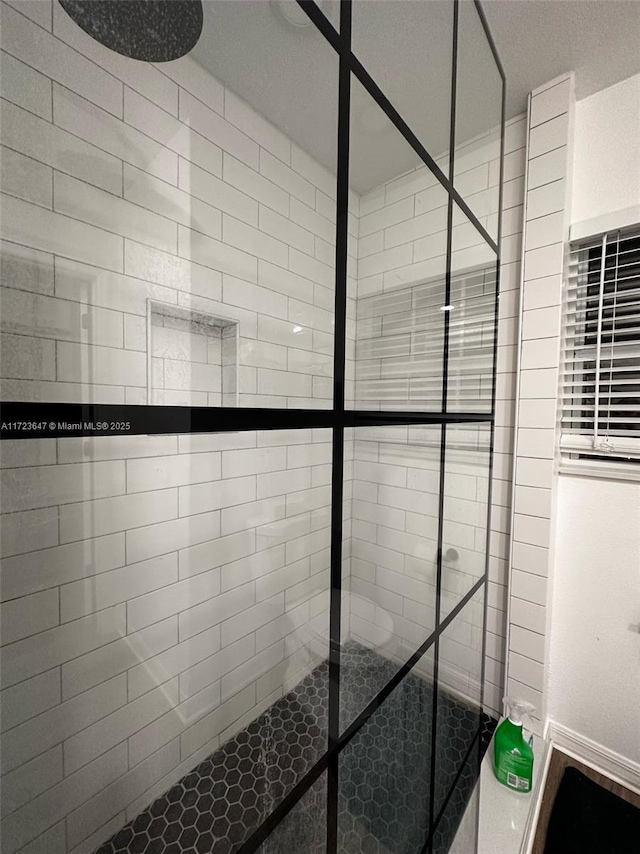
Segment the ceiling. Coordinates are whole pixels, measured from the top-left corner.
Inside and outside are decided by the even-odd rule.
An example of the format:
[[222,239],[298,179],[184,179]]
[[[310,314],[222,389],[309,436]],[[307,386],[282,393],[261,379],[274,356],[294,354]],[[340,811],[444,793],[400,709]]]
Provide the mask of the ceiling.
[[[336,161],[338,66],[336,54],[291,0],[205,0],[204,29],[194,54],[200,63],[334,173]],[[484,0],[483,6],[507,76],[507,118],[524,111],[528,91],[566,71],[576,70],[576,96],[581,99],[640,71],[640,0]],[[353,0],[353,50],[426,147],[435,156],[448,149],[451,58],[452,4],[441,0]],[[365,192],[419,164],[415,153],[356,80],[352,85],[351,162],[350,184],[358,193]],[[456,141],[469,139],[495,125],[499,118],[499,78],[470,0],[460,4],[460,31]],[[336,0],[317,0],[337,29],[339,8]]]

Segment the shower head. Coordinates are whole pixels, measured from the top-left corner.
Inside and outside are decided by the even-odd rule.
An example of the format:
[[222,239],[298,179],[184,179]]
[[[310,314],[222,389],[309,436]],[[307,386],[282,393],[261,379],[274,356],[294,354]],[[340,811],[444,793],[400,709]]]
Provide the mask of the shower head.
[[188,53],[196,44],[201,34],[203,25],[203,8],[201,0],[59,0],[60,4],[71,18],[87,33],[99,42],[114,51],[128,57],[149,62],[164,62],[176,59]]

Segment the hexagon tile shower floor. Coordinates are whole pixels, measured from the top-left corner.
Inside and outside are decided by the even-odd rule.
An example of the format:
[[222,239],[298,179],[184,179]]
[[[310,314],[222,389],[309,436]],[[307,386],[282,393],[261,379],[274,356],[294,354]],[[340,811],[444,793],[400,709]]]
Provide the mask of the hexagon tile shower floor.
[[[189,773],[97,850],[96,854],[234,854],[289,791],[309,771],[327,748],[328,662],[323,662],[291,691]],[[420,850],[427,832],[428,790],[431,756],[432,685],[412,673],[405,678],[344,749],[340,757],[339,850],[342,854],[409,854]],[[439,694],[436,751],[436,803],[441,803],[453,782],[478,724],[478,712],[441,689]],[[323,774],[259,849],[259,854],[324,854],[326,833],[324,814],[326,786]],[[345,729],[395,673],[397,665],[352,641],[341,652],[341,729]],[[468,762],[436,832],[434,853],[446,854],[476,779],[476,764]],[[487,733],[489,738],[496,722],[487,721]]]

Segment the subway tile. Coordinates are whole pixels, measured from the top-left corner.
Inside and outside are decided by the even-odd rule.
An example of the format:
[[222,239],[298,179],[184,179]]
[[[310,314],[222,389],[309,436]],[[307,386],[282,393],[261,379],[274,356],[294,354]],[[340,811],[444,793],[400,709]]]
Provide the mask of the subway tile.
[[133,667],[128,672],[128,696],[130,701],[183,673],[218,651],[220,647],[220,631],[219,626],[215,626],[181,643],[176,643],[160,653]]
[[272,448],[223,451],[222,456],[222,478],[239,477],[287,469],[287,449],[283,447]]
[[281,544],[270,548],[227,563],[221,568],[221,590],[225,592],[259,578],[283,566],[285,559],[285,546]]
[[523,340],[521,348],[521,369],[530,369],[557,368],[559,363],[560,356],[558,339],[554,337],[547,338],[536,338],[532,340]]
[[3,650],[3,686],[10,686],[17,682],[35,675],[118,638],[125,634],[125,613],[124,604],[64,625],[56,627],[8,645]]
[[271,315],[275,317],[286,318],[287,314],[287,298],[283,295],[272,292],[259,285],[255,285],[230,276],[225,275],[223,281],[223,300],[225,304],[230,304],[256,311],[261,315]]
[[[230,155],[225,153],[223,159],[223,175],[224,181],[256,201],[285,216],[289,215],[289,194],[278,185]],[[228,209],[229,214],[234,212]]]
[[[252,658],[255,652],[254,634],[250,634],[242,639],[207,657],[184,671],[180,676],[180,697],[181,701],[196,695],[209,685],[219,680],[234,669]],[[219,625],[214,628],[219,633]],[[202,632],[203,637],[209,633]],[[196,639],[201,636],[196,635]]]
[[[258,202],[241,187],[218,178],[188,161],[181,158],[179,165],[179,187],[188,194],[195,197],[224,212],[251,225],[258,225]],[[248,167],[238,164],[249,172]]]
[[561,317],[561,307],[558,305],[524,312],[523,316],[522,333],[523,340],[555,337],[559,337],[560,333]]
[[540,546],[547,546],[549,543],[550,523],[549,519],[546,519],[523,515],[519,513],[515,513],[513,527],[513,539],[518,542]]
[[558,274],[525,283],[523,293],[523,303],[525,312],[536,309],[541,308],[560,305],[561,301],[562,280],[562,276],[559,272]]
[[190,755],[235,721],[244,713],[253,707],[255,703],[255,685],[251,685],[235,695],[189,728],[181,736],[181,755],[183,759]]
[[180,121],[189,126],[223,150],[257,170],[259,158],[259,147],[255,142],[215,112],[210,109],[183,89],[180,94],[179,113]]
[[516,625],[512,625],[510,631],[510,646],[512,651],[519,654],[536,661],[544,661],[544,653],[545,639],[543,635],[531,631]]
[[222,481],[215,481],[180,487],[179,492],[179,499],[180,517],[210,511],[254,501],[256,497],[256,484],[253,476],[242,478],[234,478]]
[[313,234],[298,223],[294,216],[290,219],[261,204],[259,215],[259,229],[274,238],[307,254],[314,255],[315,249],[315,239]]
[[556,435],[554,429],[523,428],[518,429],[517,446],[517,453],[519,457],[532,457],[544,459],[553,459],[555,455],[556,443]]
[[244,101],[235,95],[228,89],[225,94],[225,105],[224,114],[226,119],[243,132],[251,139],[256,141],[260,146],[273,154],[286,164],[290,164],[291,154],[291,143],[285,134],[264,118]]
[[253,531],[239,531],[239,532],[214,539],[182,550],[179,558],[180,578],[187,578],[253,553],[256,548],[256,538]]
[[190,455],[177,455],[152,458],[127,460],[127,492],[132,493],[184,486],[194,483],[200,483],[219,479],[221,471],[220,454],[215,452],[200,454],[195,458]]
[[123,459],[174,454],[177,449],[177,436],[138,436],[132,435],[120,436],[109,436],[78,438],[70,437],[58,440],[58,462],[63,463],[82,462],[86,460],[94,461]]
[[135,632],[147,626],[199,604],[218,595],[220,591],[220,574],[218,570],[212,568],[184,581],[169,585],[131,600],[127,601],[127,628],[129,632]]
[[122,116],[122,84],[100,67],[83,56],[9,7],[3,9],[1,46],[4,50],[20,59],[36,70],[73,90],[117,116]]
[[62,696],[65,701],[107,681],[174,646],[178,640],[177,619],[173,617],[156,623],[138,632],[130,634],[65,663],[62,668]]
[[[519,427],[526,428],[554,429],[556,425],[557,411],[557,402],[551,398],[547,400],[521,400],[519,403]],[[543,343],[541,342],[530,342],[533,343]]]
[[64,818],[66,814],[126,772],[127,766],[126,747],[122,745],[78,773],[70,775],[4,820],[4,840],[7,844],[7,850],[11,851],[26,841],[38,836],[52,824]]
[[3,240],[0,244],[2,256],[2,266],[3,286],[8,289],[14,288],[35,293],[52,294],[54,289],[53,282],[53,255],[35,249],[8,242]]
[[120,161],[48,122],[7,102],[2,102],[2,129],[0,136],[3,144],[37,161],[65,173],[69,173],[91,184],[117,194],[121,193],[122,183],[122,165]]
[[89,59],[100,68],[127,84],[170,113],[177,115],[178,93],[178,86],[149,62],[133,62],[127,57],[103,45],[78,26],[60,5],[53,4],[53,32],[56,37]]
[[528,171],[528,186],[530,190],[543,185],[566,177],[567,171],[567,152],[565,147],[561,147],[529,160]]
[[542,664],[526,657],[521,656],[511,650],[509,657],[509,676],[523,684],[529,686],[537,691],[543,691],[544,683],[544,668]]
[[567,79],[539,93],[533,92],[531,108],[530,127],[533,128],[560,115],[568,112],[571,95],[571,82]]
[[565,180],[561,179],[549,183],[537,188],[528,191],[527,196],[527,221],[564,210],[565,204]]
[[48,121],[52,118],[51,80],[26,64],[7,53],[3,52],[0,58],[1,77],[0,82],[0,95],[5,99]]
[[4,377],[19,380],[53,380],[55,376],[55,342],[50,340],[44,340],[2,333],[0,343],[2,359],[2,372]]
[[[526,228],[526,248],[528,251],[551,245],[562,243],[564,235],[564,212],[559,212],[528,221]],[[540,278],[537,275],[530,278]],[[554,270],[556,276],[558,271]],[[527,271],[527,279],[529,275]]]
[[569,118],[568,113],[562,113],[556,117],[536,126],[531,128],[529,136],[529,157],[534,158],[568,144],[568,124]]
[[2,738],[2,767],[3,773],[13,770],[87,726],[126,704],[126,678],[122,676],[107,681],[88,691],[37,716],[6,732]]
[[562,271],[564,247],[562,243],[555,243],[550,245],[541,247],[536,249],[528,249],[525,253],[525,279],[527,283],[531,280],[555,275]]
[[143,495],[127,496],[68,505],[60,509],[60,536],[63,543],[130,529],[177,518],[177,490],[163,490],[159,488]]
[[89,580],[74,582],[63,586],[60,590],[61,621],[65,622],[128,600],[178,581],[177,558],[174,553],[100,574]]
[[65,382],[80,382],[88,380],[96,384],[121,386],[125,385],[146,388],[147,382],[147,362],[145,353],[108,347],[103,347],[61,342],[57,348],[57,357],[58,379]]
[[177,119],[125,85],[124,92],[124,121],[142,133],[150,137],[162,146],[196,164],[214,175],[221,176],[222,166],[222,153],[219,147],[203,137],[186,123]]
[[128,201],[112,195],[61,173],[55,173],[54,180],[55,204],[56,211],[128,238],[173,253],[177,251],[177,228],[175,223],[167,219]]
[[222,115],[224,110],[224,86],[218,82],[192,55],[188,54],[177,59],[163,62],[158,65],[161,71],[185,90]]
[[12,728],[50,709],[58,704],[61,699],[60,669],[56,667],[4,690],[1,695],[2,707],[2,715],[1,726],[3,732]]
[[122,238],[79,221],[5,195],[3,199],[4,214],[2,234],[4,239],[65,256],[116,271],[122,271]]
[[[128,124],[115,120],[113,116],[81,97],[61,86],[54,84],[53,91],[53,106],[56,125],[61,128],[117,158],[175,185],[177,181],[178,158],[176,153],[165,147]],[[106,156],[94,149],[94,159]],[[110,189],[113,193],[114,188],[107,186],[103,189]],[[62,169],[76,174],[74,170]]]
[[543,635],[545,634],[546,620],[546,610],[543,606],[530,603],[515,597],[511,597],[511,623],[518,626]]
[[3,603],[1,607],[1,630],[0,637],[3,646],[54,627],[59,623],[58,591],[54,588]]
[[252,255],[283,267],[287,267],[288,259],[288,249],[286,244],[232,217],[225,215],[223,219],[223,237],[224,243],[250,253]]
[[[181,257],[250,282],[257,282],[257,259],[253,255],[179,225],[178,232],[178,253]],[[223,221],[223,234],[226,240],[225,226]],[[243,223],[234,220],[240,228]],[[241,243],[245,248],[247,244]]]
[[134,563],[158,555],[165,554],[203,542],[219,535],[219,512],[208,512],[132,530],[126,533],[127,562]]
[[[229,590],[219,595],[192,607],[180,614],[179,621],[179,634],[181,642],[220,623],[224,620],[232,618],[236,614],[243,615],[250,609],[255,601],[254,584],[244,584],[243,585]],[[226,645],[223,635],[222,646]]]
[[314,300],[314,287],[312,282],[296,274],[271,264],[259,258],[258,265],[258,283],[263,288],[310,303]]
[[148,693],[113,712],[65,741],[63,748],[66,774],[70,774],[116,745],[173,707],[177,699],[177,679]]
[[546,577],[548,573],[549,563],[549,551],[548,546],[539,546],[513,541],[512,563],[513,567],[527,572]]
[[556,398],[558,378],[558,369],[523,369],[521,373],[521,378],[520,395],[522,399],[541,398]]
[[4,822],[9,814],[19,809],[45,791],[55,786],[63,777],[62,760],[62,749],[60,744],[53,748],[38,756],[6,775],[2,777],[3,784],[1,805],[3,821],[3,832],[7,827],[10,839],[20,833],[20,828],[16,824],[16,817],[22,825],[25,817],[23,810],[17,816],[9,817],[6,826]]
[[6,558],[3,563],[3,575],[2,596],[3,600],[11,599],[91,575],[109,570],[124,565],[124,537],[121,533],[108,536],[51,548]]
[[1,468],[26,467],[55,464],[56,458],[55,440],[43,439],[37,441],[16,439],[18,440],[4,440],[0,448]]
[[[554,467],[554,460],[545,460],[519,457],[516,461],[516,483],[520,485],[537,487],[548,488],[552,482]],[[534,406],[544,401],[532,401]],[[530,401],[521,401],[521,404],[527,403]],[[555,401],[551,401],[553,404],[555,409]]]
[[260,162],[259,166],[260,174],[291,195],[311,207],[315,206],[315,189],[312,183],[300,174],[292,169],[282,160],[263,149],[260,152]]
[[414,198],[410,196],[390,204],[388,204],[376,211],[360,217],[359,224],[359,237],[364,237],[377,231],[388,228],[400,222],[413,219],[414,213]]
[[64,504],[84,499],[107,497],[122,494],[124,490],[124,465],[117,461],[98,463],[89,463],[74,465],[43,466],[28,468],[6,469],[0,473],[0,477],[5,497],[5,510],[10,511],[17,511],[58,504]]
[[1,177],[3,192],[29,202],[48,208],[52,208],[52,170],[39,162],[3,146],[1,153]]
[[514,568],[511,577],[511,595],[523,600],[540,605],[545,605],[547,600],[547,584],[546,577],[521,571]]
[[284,593],[280,593],[270,598],[245,609],[238,614],[227,619],[222,622],[222,646],[225,647],[248,634],[255,631],[272,620],[284,614]]
[[[336,177],[334,173],[320,164],[317,160],[295,144],[292,144],[291,165],[293,170],[305,178],[326,195],[335,200],[336,192]],[[353,196],[350,196],[350,206],[353,207]]]
[[179,749],[179,741],[176,739],[165,746],[93,797],[68,816],[67,821],[68,844],[70,848],[76,845],[120,811],[178,764],[180,760]]
[[123,346],[123,328],[122,315],[118,312],[84,306],[70,301],[39,294],[32,294],[25,291],[5,289],[2,296],[2,327],[7,331],[21,335],[73,341],[119,347]]
[[[220,239],[222,231],[222,218],[219,210],[184,191],[151,176],[140,170],[125,164],[124,171],[124,197],[139,206],[209,236]],[[151,243],[149,239],[140,242]]]
[[198,694],[173,708],[161,717],[144,727],[129,738],[129,749],[130,765],[135,766],[175,737],[180,735],[189,724],[193,723],[219,705],[220,701],[220,685],[216,683],[209,686]]

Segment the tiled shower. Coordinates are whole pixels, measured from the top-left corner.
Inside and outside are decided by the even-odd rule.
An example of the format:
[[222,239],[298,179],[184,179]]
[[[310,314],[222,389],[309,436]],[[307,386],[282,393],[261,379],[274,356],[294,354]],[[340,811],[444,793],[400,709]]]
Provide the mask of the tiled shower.
[[205,0],[202,36],[194,49],[180,58],[153,63],[118,54],[84,32],[58,0],[2,2],[2,530],[1,618],[2,850],[8,854],[112,854],[126,852],[446,854],[464,810],[478,809],[474,785],[494,710],[483,699],[488,542],[493,452],[503,78],[480,7],[469,0],[436,4],[275,0]]

